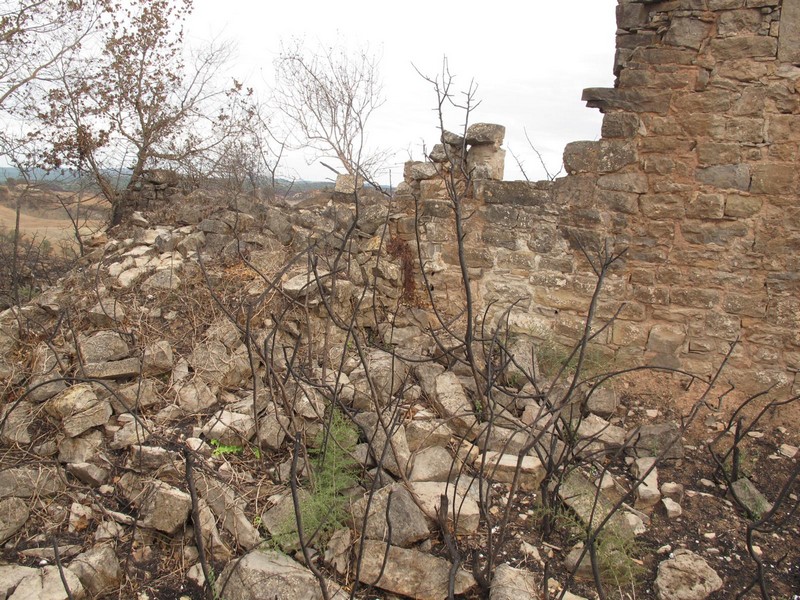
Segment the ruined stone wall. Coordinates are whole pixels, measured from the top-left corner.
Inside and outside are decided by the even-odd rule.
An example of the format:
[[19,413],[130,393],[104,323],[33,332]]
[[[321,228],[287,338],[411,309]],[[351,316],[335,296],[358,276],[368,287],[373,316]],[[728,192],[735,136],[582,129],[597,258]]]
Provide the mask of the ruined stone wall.
[[[607,241],[629,250],[607,280],[598,314],[600,324],[625,303],[617,321],[597,339],[605,353],[622,364],[657,364],[709,375],[719,365],[731,342],[740,339],[725,376],[756,388],[770,382],[800,387],[800,176],[798,170],[800,135],[800,1],[791,0],[676,0],[663,2],[619,0],[615,88],[585,89],[584,100],[605,114],[600,141],[570,143],[563,159],[569,176],[550,182],[502,182],[502,128],[495,128],[492,139],[467,139],[467,163],[476,181],[466,202],[466,257],[475,281],[474,291],[482,307],[497,301],[496,309],[517,301],[511,320],[517,335],[567,342],[578,337],[594,285],[594,274],[577,245],[598,249]],[[458,287],[458,264],[450,204],[442,178],[441,153],[466,146],[451,138],[432,152],[432,163],[410,163],[398,199],[401,206],[419,205],[418,223],[410,216],[398,223],[398,233],[413,241],[416,226],[426,267],[442,300]]]

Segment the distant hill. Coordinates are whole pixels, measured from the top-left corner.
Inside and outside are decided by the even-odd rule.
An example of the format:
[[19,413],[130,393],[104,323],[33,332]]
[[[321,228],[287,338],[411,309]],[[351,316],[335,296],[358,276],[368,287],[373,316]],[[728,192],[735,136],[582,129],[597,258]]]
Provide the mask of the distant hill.
[[[38,182],[47,184],[67,190],[82,187],[93,187],[94,183],[84,176],[80,176],[68,171],[46,171],[42,169],[34,169],[31,173],[32,179]],[[276,187],[280,191],[302,192],[320,190],[332,187],[333,183],[329,181],[315,181],[276,179]],[[5,184],[10,179],[15,180],[20,178],[20,173],[18,169],[11,167],[0,167],[0,184]],[[127,182],[128,173],[119,174],[110,172],[109,177],[120,178],[120,183],[123,187]]]
[[[33,169],[30,173],[30,178],[38,183],[42,183],[50,187],[67,190],[90,187],[91,183],[84,177],[80,176],[68,171],[48,171],[41,169]],[[21,179],[20,171],[12,167],[0,167],[0,184],[6,184],[10,180],[17,180]]]

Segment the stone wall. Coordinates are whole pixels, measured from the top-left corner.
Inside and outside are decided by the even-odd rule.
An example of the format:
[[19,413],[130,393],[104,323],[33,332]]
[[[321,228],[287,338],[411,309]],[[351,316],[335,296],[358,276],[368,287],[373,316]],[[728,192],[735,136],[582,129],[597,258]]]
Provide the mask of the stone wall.
[[655,364],[709,375],[716,369],[733,341],[739,339],[725,376],[753,389],[772,382],[800,388],[800,210],[798,165],[800,137],[800,1],[787,0],[677,0],[661,2],[619,0],[615,88],[585,89],[584,101],[605,113],[600,141],[569,143],[563,158],[568,176],[551,182],[503,182],[502,126],[472,126],[465,142],[448,133],[427,162],[407,164],[405,183],[398,189],[397,200],[410,216],[416,202],[419,216],[399,220],[398,233],[413,242],[417,228],[427,272],[440,300],[458,292],[458,259],[446,184],[448,156],[464,161],[474,180],[464,201],[466,255],[479,302],[496,310],[516,302],[511,326],[519,336],[568,342],[578,337],[594,286],[594,274],[578,246],[598,250],[608,241],[628,251],[607,279],[598,313],[600,324],[625,303],[617,321],[598,337],[599,347],[619,364]]

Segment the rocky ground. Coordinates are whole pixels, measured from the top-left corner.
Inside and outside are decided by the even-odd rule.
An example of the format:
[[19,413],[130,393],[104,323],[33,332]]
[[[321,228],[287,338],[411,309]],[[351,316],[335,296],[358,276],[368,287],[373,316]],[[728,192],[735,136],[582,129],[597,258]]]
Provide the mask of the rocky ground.
[[[165,212],[137,216],[128,228],[95,238],[81,266],[25,307],[0,314],[2,398],[0,469],[0,599],[133,598],[322,598],[321,581],[330,596],[446,598],[448,587],[464,598],[598,597],[588,553],[600,520],[609,521],[595,540],[599,575],[607,598],[729,598],[756,584],[745,597],[760,597],[760,584],[776,599],[800,593],[800,518],[797,513],[800,415],[797,404],[772,393],[749,400],[720,381],[704,396],[708,384],[681,376],[640,372],[601,381],[597,372],[553,382],[553,373],[486,378],[488,359],[465,359],[457,325],[445,331],[422,302],[407,302],[402,253],[391,253],[383,227],[393,216],[381,201],[365,202],[352,238],[324,233],[348,231],[354,208],[323,198],[293,207],[222,206],[200,195]],[[737,470],[726,453],[737,439]],[[760,526],[747,544],[748,524]]]

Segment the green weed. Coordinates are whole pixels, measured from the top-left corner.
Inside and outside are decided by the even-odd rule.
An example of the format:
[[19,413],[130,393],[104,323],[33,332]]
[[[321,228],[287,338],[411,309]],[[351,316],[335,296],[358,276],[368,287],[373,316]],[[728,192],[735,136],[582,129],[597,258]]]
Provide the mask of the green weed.
[[[346,510],[347,499],[342,493],[357,484],[357,463],[351,454],[358,440],[358,430],[347,418],[335,409],[327,428],[318,435],[313,448],[308,449],[312,488],[300,496],[299,506],[304,535],[304,541],[317,547],[323,547],[334,531],[342,525],[347,517]],[[296,546],[297,540],[296,518],[293,512],[278,533],[272,536],[274,541],[281,548]]]
[[227,445],[223,444],[217,439],[210,440],[210,444],[214,449],[212,452],[212,456],[216,457],[221,456],[232,454],[242,454],[244,450],[243,446],[237,445]]
[[[601,579],[608,584],[613,584],[618,587],[635,586],[640,583],[647,571],[638,558],[646,553],[639,542],[627,531],[609,524],[598,534],[595,542],[596,552]],[[586,527],[572,511],[560,504],[549,507],[537,503],[533,508],[532,521],[543,528],[564,533],[569,545],[586,540]],[[586,561],[590,560],[587,553]]]
[[597,555],[602,579],[619,587],[624,587],[630,585],[634,587],[642,580],[647,570],[637,557],[643,555],[643,550],[637,540],[632,536],[622,532],[614,527],[607,527],[601,533],[597,541]]
[[[216,457],[228,455],[242,455],[245,451],[245,446],[239,445],[228,445],[222,444],[218,439],[212,439],[209,443],[214,449],[212,452],[212,456]],[[254,445],[248,445],[247,447],[256,459],[260,459],[262,455],[260,448]]]
[[[569,375],[574,373],[578,362],[578,351],[571,356],[572,348],[567,347],[550,340],[546,340],[536,344],[536,353],[538,365],[542,375],[546,377],[555,377],[564,365],[564,373]],[[584,376],[588,377],[606,372],[610,369],[612,361],[602,351],[599,347],[593,344],[589,344],[586,349],[582,369]]]

